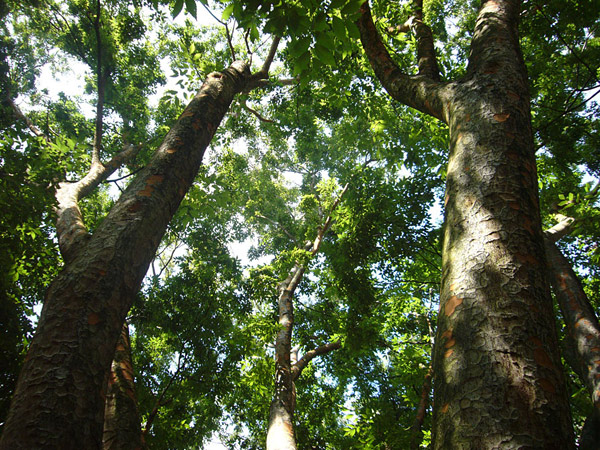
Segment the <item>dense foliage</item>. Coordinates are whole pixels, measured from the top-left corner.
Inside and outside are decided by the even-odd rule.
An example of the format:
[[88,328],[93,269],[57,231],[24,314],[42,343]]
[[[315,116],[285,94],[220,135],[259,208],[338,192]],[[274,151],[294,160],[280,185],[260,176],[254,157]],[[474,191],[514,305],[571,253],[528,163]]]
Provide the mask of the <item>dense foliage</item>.
[[[59,183],[84,177],[91,160],[100,83],[104,92],[102,157],[108,159],[128,144],[141,146],[139,155],[81,203],[86,225],[94,230],[132,174],[146,163],[150,153],[210,72],[225,68],[235,59],[250,59],[257,69],[267,55],[271,35],[283,36],[268,86],[240,95],[218,130],[207,161],[166,234],[129,317],[138,406],[150,448],[198,448],[217,435],[230,448],[263,448],[273,385],[273,345],[277,329],[277,288],[297,261],[308,268],[296,294],[293,342],[301,355],[328,342],[341,341],[341,348],[312,361],[297,381],[296,430],[299,448],[407,448],[416,434],[422,447],[429,445],[429,417],[421,429],[413,425],[430,365],[441,273],[441,227],[448,140],[446,127],[433,119],[397,103],[384,93],[362,52],[355,22],[362,1],[350,0],[276,2],[272,1],[130,1],[6,2],[0,12],[0,85],[2,90],[0,122],[0,330],[0,422],[5,417],[18,371],[48,283],[62,265],[54,229],[55,190]],[[556,223],[557,213],[578,219],[573,231],[560,246],[574,264],[596,313],[600,312],[600,216],[597,184],[600,173],[599,105],[596,96],[600,90],[600,4],[586,0],[524,2],[521,29],[523,54],[529,71],[543,222],[547,229]],[[432,27],[443,78],[464,73],[477,5],[469,0],[424,1],[424,20]],[[378,26],[396,61],[409,72],[415,64],[415,38],[399,28],[410,16],[411,2],[373,1],[372,7]],[[593,407],[577,374],[567,366],[573,421],[579,430]],[[319,253],[311,259],[303,249],[330,212],[334,220]],[[40,90],[41,76],[67,80]],[[332,205],[345,184],[349,189],[333,212]],[[74,92],[69,85],[79,83],[81,92]]]

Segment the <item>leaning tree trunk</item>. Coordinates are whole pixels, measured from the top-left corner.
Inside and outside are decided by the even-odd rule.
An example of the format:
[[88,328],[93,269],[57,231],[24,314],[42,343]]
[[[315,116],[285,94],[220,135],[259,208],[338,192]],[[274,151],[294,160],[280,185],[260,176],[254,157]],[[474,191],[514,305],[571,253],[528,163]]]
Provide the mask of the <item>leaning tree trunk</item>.
[[[574,369],[580,376],[590,395],[594,407],[594,411],[589,420],[597,424],[600,417],[600,324],[579,280],[570,263],[563,255],[551,238],[547,235],[545,242],[550,278],[556,298],[564,319],[569,337],[569,341],[573,346],[573,352],[575,356]],[[596,435],[592,432],[582,433],[582,438],[586,436],[585,448],[600,448],[600,432],[596,431]],[[588,427],[591,431],[596,427]],[[582,448],[582,443],[580,438],[580,448]]]
[[462,448],[484,449],[493,448],[574,448],[571,419],[557,343],[551,299],[545,275],[546,266],[537,192],[537,176],[531,125],[527,74],[519,47],[517,31],[520,2],[516,0],[484,0],[476,21],[467,73],[462,80],[447,84],[439,83],[420,70],[420,76],[412,77],[402,74],[378,39],[368,8],[364,6],[359,25],[364,48],[379,79],[394,98],[446,122],[450,130],[450,150],[447,179],[442,281],[434,363],[433,449]]
[[49,287],[38,326],[21,373],[0,444],[2,449],[37,448],[84,449],[100,448],[102,443],[105,385],[105,376],[110,366],[123,322],[165,230],[197,173],[204,153],[235,94],[246,88],[252,78],[245,63],[236,63],[221,73],[212,73],[170,131],[150,162],[133,181],[92,236],[81,242],[82,247]]
[[144,445],[135,391],[133,366],[131,358],[131,350],[128,324],[125,321],[118,341],[108,378],[105,405],[104,426],[102,444],[103,450],[134,450],[143,449]]

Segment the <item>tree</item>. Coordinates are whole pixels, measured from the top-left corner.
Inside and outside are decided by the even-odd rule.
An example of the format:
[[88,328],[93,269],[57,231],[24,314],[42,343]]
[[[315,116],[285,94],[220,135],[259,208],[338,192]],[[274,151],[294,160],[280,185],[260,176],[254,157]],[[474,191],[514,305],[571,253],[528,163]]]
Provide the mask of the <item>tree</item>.
[[[572,431],[554,326],[553,312],[545,277],[545,260],[533,255],[543,255],[543,248],[529,104],[528,79],[519,46],[517,27],[520,3],[511,1],[499,2],[483,1],[476,21],[467,71],[462,79],[446,84],[439,83],[433,43],[425,26],[415,28],[419,51],[419,75],[410,78],[400,71],[381,42],[367,5],[363,5],[359,24],[363,46],[378,77],[391,96],[406,104],[446,122],[450,128],[450,153],[447,179],[443,271],[434,365],[435,381],[434,448],[469,445],[487,448],[500,445],[573,447]],[[420,22],[419,11],[423,6],[417,1],[415,20]],[[501,415],[497,407],[509,412]]]
[[[137,175],[103,221],[91,235],[86,232],[77,204],[82,192],[76,192],[59,208],[59,241],[65,242],[66,265],[49,287],[37,329],[21,372],[1,441],[2,448],[19,448],[48,445],[70,448],[98,448],[101,442],[106,378],[123,322],[169,222],[197,174],[204,152],[235,95],[245,89],[251,89],[268,77],[268,70],[278,44],[277,38],[262,69],[252,76],[246,63],[236,63],[222,72],[212,73],[171,129],[149,162]],[[101,126],[100,119],[97,123],[92,156],[92,184],[85,179],[73,185],[88,190],[98,183],[122,155],[103,165],[99,158]],[[102,117],[102,85],[110,71],[101,68],[102,46],[99,27],[95,27],[98,53],[98,117]],[[101,23],[100,1],[97,8],[89,11],[94,23]]]
[[[478,16],[474,2],[459,0],[427,2],[371,2],[376,20],[358,0],[304,1],[223,1],[222,32],[209,33],[191,24],[167,28],[160,8],[140,11],[128,4],[72,2],[33,16],[3,27],[9,65],[21,56],[27,68],[4,102],[18,120],[4,123],[2,181],[12,195],[28,182],[26,201],[1,223],[8,270],[2,284],[9,286],[13,315],[21,316],[42,286],[35,275],[53,278],[52,271],[24,263],[36,250],[30,231],[40,228],[52,262],[55,255],[49,228],[39,227],[54,189],[32,189],[34,181],[85,179],[91,166],[99,179],[107,176],[107,161],[149,139],[155,120],[166,132],[183,106],[173,90],[166,93],[155,112],[146,109],[144,79],[158,79],[139,45],[140,17],[147,13],[159,24],[161,44],[151,45],[163,55],[175,55],[170,64],[186,89],[262,41],[259,29],[286,37],[277,72],[294,74],[293,88],[276,87],[265,95],[248,89],[268,82],[234,68],[203,86],[200,95],[223,83],[236,92],[247,84],[213,140],[220,148],[173,219],[182,191],[166,199],[171,180],[185,189],[204,150],[197,148],[193,164],[171,165],[184,149],[171,153],[174,136],[209,139],[217,121],[200,111],[212,126],[205,129],[186,110],[151,163],[144,146],[126,167],[138,175],[114,207],[101,186],[86,200],[75,191],[82,183],[63,183],[62,212],[61,230],[75,231],[59,239],[67,265],[51,289],[26,373],[40,360],[39,351],[62,301],[61,286],[75,292],[95,282],[107,289],[73,315],[79,335],[68,338],[99,347],[71,353],[70,373],[53,360],[44,367],[68,388],[90,380],[94,387],[73,396],[88,416],[72,423],[87,426],[96,407],[94,441],[101,431],[101,372],[107,369],[129,305],[138,397],[148,442],[158,448],[200,446],[223,416],[221,434],[243,448],[262,448],[274,381],[270,345],[277,333],[277,284],[301,256],[302,241],[314,238],[320,194],[313,189],[323,177],[342,185],[366,160],[373,164],[356,175],[356,185],[347,194],[295,297],[294,342],[286,338],[281,357],[285,362],[288,347],[313,348],[339,338],[343,347],[306,367],[297,386],[296,430],[299,447],[364,448],[402,448],[429,444],[432,424],[426,405],[431,354],[433,309],[441,303],[433,376],[437,385],[433,426],[437,446],[553,445],[547,433],[563,430],[559,445],[570,446],[570,420],[561,379],[550,299],[543,272],[540,214],[535,193],[540,182],[543,226],[547,227],[557,193],[567,199],[582,188],[579,173],[597,174],[597,114],[587,101],[598,81],[595,71],[597,6],[581,0],[562,8],[557,1],[522,11],[516,1],[485,1]],[[96,120],[84,119],[72,101],[46,102],[42,111],[21,113],[9,102],[20,92],[34,93],[35,59],[52,60],[44,45],[23,45],[31,40],[89,62],[91,92],[106,92],[95,100]],[[589,297],[598,283],[595,232],[588,220],[582,232],[562,247],[574,260]],[[242,272],[229,257],[228,243],[250,234],[259,238],[252,255],[280,255],[273,263]],[[579,428],[592,407],[578,380],[568,372],[575,425]],[[443,203],[443,179],[447,181],[445,232],[431,213],[433,203]],[[107,247],[114,226],[121,226],[127,257]],[[297,171],[303,176],[299,187],[283,189],[282,174]],[[522,19],[521,45],[531,77],[528,84],[516,37],[516,16]],[[27,327],[12,327],[3,344],[27,340]],[[177,0],[172,8],[196,14],[196,2]],[[134,303],[134,294],[149,263],[154,269]],[[247,150],[223,149],[241,137]],[[45,136],[61,135],[55,146],[47,146]],[[164,213],[152,224],[154,206]],[[521,398],[522,391],[531,394],[531,405]],[[200,97],[191,102],[198,106],[211,99]],[[60,159],[62,154],[75,155],[71,163]],[[186,256],[175,256],[181,242]],[[111,254],[118,263],[105,268]],[[445,242],[443,270],[441,252],[442,235]],[[441,297],[434,287],[442,279]]]

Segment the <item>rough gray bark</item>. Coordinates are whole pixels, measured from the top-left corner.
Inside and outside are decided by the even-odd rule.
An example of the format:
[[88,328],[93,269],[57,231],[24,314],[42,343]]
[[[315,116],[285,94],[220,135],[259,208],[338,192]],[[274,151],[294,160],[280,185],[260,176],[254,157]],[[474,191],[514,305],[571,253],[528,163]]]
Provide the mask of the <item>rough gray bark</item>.
[[475,27],[467,73],[463,79],[445,84],[422,76],[410,77],[401,73],[380,41],[365,2],[359,25],[363,45],[376,74],[392,97],[446,122],[450,129],[450,154],[448,163],[441,295],[434,360],[434,385],[433,448],[550,448],[565,449],[574,448],[572,425],[556,337],[551,299],[545,275],[545,260],[537,194],[537,178],[530,116],[527,72],[519,48],[517,30],[520,2],[516,0],[483,0]]

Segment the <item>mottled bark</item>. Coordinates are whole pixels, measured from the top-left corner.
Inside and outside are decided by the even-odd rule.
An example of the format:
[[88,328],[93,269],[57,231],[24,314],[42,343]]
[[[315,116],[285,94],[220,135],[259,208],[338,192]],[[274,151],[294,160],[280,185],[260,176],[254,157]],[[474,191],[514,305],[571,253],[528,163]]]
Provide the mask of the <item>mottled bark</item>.
[[266,446],[267,450],[296,450],[293,418],[295,405],[295,389],[291,372],[291,342],[293,327],[293,295],[295,290],[302,278],[305,269],[297,263],[286,279],[279,287],[279,298],[278,302],[280,330],[277,334],[275,346],[275,390],[270,409]]
[[125,316],[153,257],[167,225],[196,176],[205,150],[235,94],[243,90],[250,77],[247,65],[235,62],[230,68],[220,73],[212,73],[168,134],[148,165],[138,174],[101,224],[49,287],[38,326],[21,373],[0,444],[2,449],[37,448],[85,449],[100,448],[102,440],[105,386],[105,376],[110,366]]
[[392,60],[374,45],[368,17],[364,11],[360,28],[363,44],[376,73],[390,94],[404,103],[446,121],[450,129],[450,154],[448,162],[441,295],[434,360],[434,388],[433,449],[460,448],[548,448],[567,449],[575,447],[565,384],[560,361],[551,300],[545,275],[545,261],[537,192],[537,178],[530,115],[527,73],[519,48],[517,30],[520,2],[516,0],[488,0],[482,2],[474,32],[467,73],[464,79],[445,85],[421,80],[422,90],[415,89],[414,77],[399,74]]
[[132,363],[128,324],[124,323],[117,345],[108,378],[105,405],[104,426],[102,446],[103,450],[135,450],[144,448],[142,437],[140,421],[135,393],[133,364]]
[[573,270],[569,261],[565,258],[552,240],[548,238],[545,242],[550,278],[555,295],[566,325],[570,340],[574,347],[578,367],[575,369],[580,375],[590,395],[595,408],[600,415],[600,324],[578,278]]

